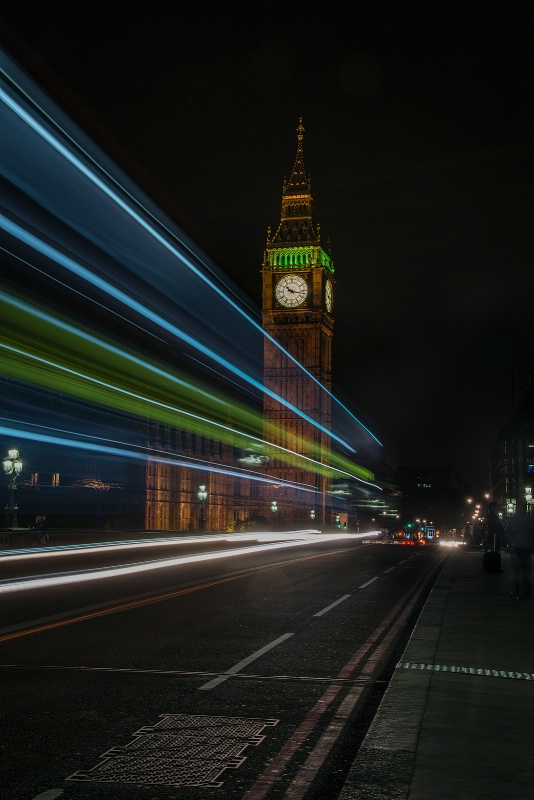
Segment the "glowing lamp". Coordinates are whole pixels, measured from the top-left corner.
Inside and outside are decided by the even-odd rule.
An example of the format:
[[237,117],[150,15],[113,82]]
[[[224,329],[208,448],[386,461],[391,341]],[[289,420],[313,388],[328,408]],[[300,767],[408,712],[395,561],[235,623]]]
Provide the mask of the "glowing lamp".
[[197,492],[197,496],[201,506],[199,528],[201,531],[205,530],[205,504],[208,494],[205,484],[201,484]]

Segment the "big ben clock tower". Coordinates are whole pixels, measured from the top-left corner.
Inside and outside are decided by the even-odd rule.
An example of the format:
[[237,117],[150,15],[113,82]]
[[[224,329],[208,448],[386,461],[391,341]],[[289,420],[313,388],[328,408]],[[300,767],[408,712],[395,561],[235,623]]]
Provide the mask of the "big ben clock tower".
[[[263,327],[267,334],[264,347],[264,382],[266,387],[301,412],[302,416],[266,394],[264,400],[265,438],[273,443],[328,466],[330,450],[331,401],[330,396],[331,385],[334,288],[334,268],[330,256],[321,245],[320,227],[314,216],[310,177],[304,166],[303,145],[304,128],[301,119],[297,131],[297,152],[291,177],[283,183],[281,221],[273,236],[269,228],[262,270],[263,282]],[[274,459],[269,467],[272,477],[280,479],[278,487],[269,491],[277,501],[279,519],[289,522],[314,518],[316,523],[324,525],[326,521],[326,501],[328,482],[324,469],[317,472],[310,466],[309,472],[302,469],[302,461],[296,466]]]

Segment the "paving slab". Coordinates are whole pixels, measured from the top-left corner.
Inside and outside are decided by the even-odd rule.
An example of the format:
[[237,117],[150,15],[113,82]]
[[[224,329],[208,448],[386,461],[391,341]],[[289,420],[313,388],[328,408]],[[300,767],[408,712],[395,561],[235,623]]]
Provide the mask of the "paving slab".
[[490,574],[483,571],[481,551],[454,548],[423,609],[341,793],[338,800],[534,800],[534,601],[529,598],[515,599],[511,594],[510,553],[502,553],[502,573]]

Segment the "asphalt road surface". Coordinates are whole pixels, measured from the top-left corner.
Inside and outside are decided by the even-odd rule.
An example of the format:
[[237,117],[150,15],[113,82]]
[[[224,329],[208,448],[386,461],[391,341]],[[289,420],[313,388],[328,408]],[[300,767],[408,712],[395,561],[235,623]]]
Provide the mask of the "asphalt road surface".
[[377,697],[383,690],[397,649],[405,639],[443,563],[445,548],[390,545],[352,537],[284,535],[277,541],[223,536],[181,539],[151,546],[141,543],[125,548],[101,547],[0,556],[0,796],[2,800],[198,800],[276,800],[329,800],[338,796]]

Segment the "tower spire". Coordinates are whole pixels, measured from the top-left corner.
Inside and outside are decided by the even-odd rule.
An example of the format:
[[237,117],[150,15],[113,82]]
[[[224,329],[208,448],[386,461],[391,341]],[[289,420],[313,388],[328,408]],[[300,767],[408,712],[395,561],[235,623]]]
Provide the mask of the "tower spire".
[[302,117],[300,117],[299,124],[297,128],[297,151],[294,166],[289,181],[285,186],[285,193],[301,193],[305,192],[311,195],[311,182],[310,177],[305,168],[304,162],[303,143],[305,129],[302,123]]
[[272,239],[268,240],[268,244],[276,246],[285,245],[320,245],[320,231],[319,226],[313,215],[313,198],[311,190],[311,179],[305,167],[303,149],[304,128],[301,117],[297,129],[297,151],[292,172],[289,180],[284,180],[282,194],[282,210],[280,224]]

